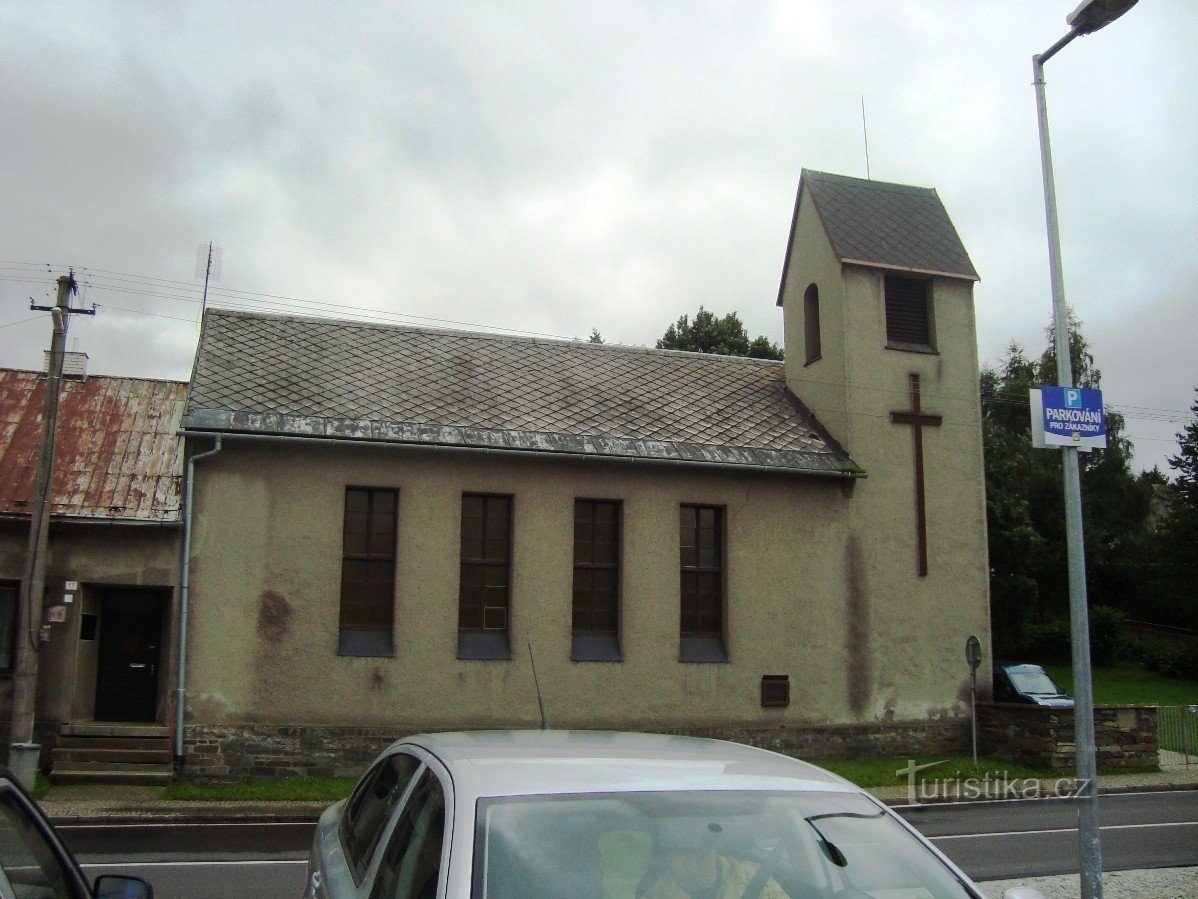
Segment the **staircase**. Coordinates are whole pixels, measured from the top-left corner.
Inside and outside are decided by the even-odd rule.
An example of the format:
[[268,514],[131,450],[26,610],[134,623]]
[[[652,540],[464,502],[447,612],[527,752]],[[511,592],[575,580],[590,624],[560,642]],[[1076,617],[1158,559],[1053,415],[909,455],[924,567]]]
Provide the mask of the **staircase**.
[[60,736],[52,755],[51,781],[58,784],[118,784],[159,785],[169,783],[173,775],[169,726],[143,724],[65,724],[60,727]]

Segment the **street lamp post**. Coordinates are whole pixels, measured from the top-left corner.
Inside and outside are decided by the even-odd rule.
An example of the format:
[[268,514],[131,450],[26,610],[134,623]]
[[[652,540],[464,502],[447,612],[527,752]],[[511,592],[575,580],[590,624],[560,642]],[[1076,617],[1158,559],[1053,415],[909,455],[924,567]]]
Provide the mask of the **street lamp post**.
[[[1102,899],[1100,831],[1098,819],[1094,720],[1078,448],[1066,445],[1062,450],[1075,707],[1076,772],[1079,785],[1078,812],[1081,899]],[[1059,233],[1044,87],[1043,64],[1078,36],[1098,30],[1125,13],[1138,0],[1086,0],[1066,18],[1071,30],[1045,52],[1032,57],[1048,236],[1058,382],[1061,387],[1074,387],[1069,341],[1068,313],[1065,301]]]

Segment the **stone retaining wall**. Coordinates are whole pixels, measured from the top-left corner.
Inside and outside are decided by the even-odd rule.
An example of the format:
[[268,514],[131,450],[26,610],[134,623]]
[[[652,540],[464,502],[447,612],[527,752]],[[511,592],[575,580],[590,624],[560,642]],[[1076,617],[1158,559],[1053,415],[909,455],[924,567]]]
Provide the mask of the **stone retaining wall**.
[[[1074,710],[1019,704],[994,703],[978,705],[979,735],[979,751],[986,755],[1036,766],[1044,766],[1063,771],[1071,771],[1075,768]],[[1158,766],[1157,708],[1153,706],[1104,706],[1095,708],[1095,730],[1098,766],[1110,768],[1149,768]]]
[[[326,725],[244,725],[188,725],[185,730],[185,758],[179,774],[195,780],[230,780],[250,778],[309,776],[359,776],[384,747],[415,730],[397,726],[388,728]],[[968,751],[969,723],[964,719],[948,719],[929,722],[907,722],[854,725],[773,726],[730,725],[682,728],[661,727],[657,732],[732,740],[812,760],[874,756],[935,755]]]

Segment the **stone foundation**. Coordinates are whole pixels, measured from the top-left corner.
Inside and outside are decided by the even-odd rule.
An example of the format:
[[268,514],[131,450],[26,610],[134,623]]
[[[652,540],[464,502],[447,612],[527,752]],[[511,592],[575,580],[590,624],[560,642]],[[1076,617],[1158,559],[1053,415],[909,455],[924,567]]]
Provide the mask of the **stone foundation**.
[[[257,778],[359,776],[376,756],[394,741],[417,731],[411,727],[371,727],[328,725],[188,725],[185,729],[185,758],[179,774],[193,780],[234,780]],[[735,725],[700,727],[661,727],[657,732],[731,740],[811,760],[886,756],[941,755],[969,751],[969,723],[966,718],[933,721],[840,725],[785,726]]]
[[[979,752],[998,758],[1070,772],[1075,768],[1074,710],[1018,704],[978,704]],[[1098,766],[1109,768],[1150,768],[1159,765],[1156,706],[1104,706],[1095,708],[1095,730]]]

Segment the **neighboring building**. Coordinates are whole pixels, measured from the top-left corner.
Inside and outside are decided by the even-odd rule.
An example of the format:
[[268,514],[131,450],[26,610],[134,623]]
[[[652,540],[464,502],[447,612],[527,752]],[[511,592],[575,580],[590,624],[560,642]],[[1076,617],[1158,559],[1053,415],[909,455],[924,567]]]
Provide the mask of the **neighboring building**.
[[409,730],[539,725],[537,680],[550,726],[717,734],[818,755],[964,747],[968,706],[967,636],[989,643],[986,543],[972,265],[935,191],[804,171],[778,301],[785,315],[785,362],[216,310],[206,312],[184,423],[191,453],[216,452],[196,464],[184,767],[193,775],[353,770],[383,743]]
[[[133,766],[105,739],[161,739],[161,752],[153,757],[169,773],[168,736],[175,592],[180,562],[182,455],[181,423],[187,384],[176,382],[86,375],[83,354],[70,354],[61,392],[54,469],[42,629],[48,638],[40,650],[35,734],[46,747],[74,747],[54,754],[55,768],[67,771],[78,761],[87,766],[97,759]],[[46,378],[39,372],[0,369],[0,718],[6,734],[11,713],[11,678],[15,649],[17,600],[24,569],[38,455]],[[140,743],[144,762],[153,743]],[[51,752],[42,753],[43,767],[51,761]]]

